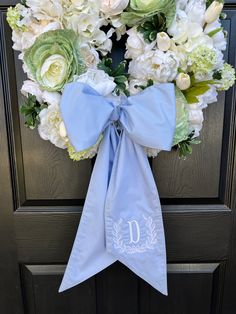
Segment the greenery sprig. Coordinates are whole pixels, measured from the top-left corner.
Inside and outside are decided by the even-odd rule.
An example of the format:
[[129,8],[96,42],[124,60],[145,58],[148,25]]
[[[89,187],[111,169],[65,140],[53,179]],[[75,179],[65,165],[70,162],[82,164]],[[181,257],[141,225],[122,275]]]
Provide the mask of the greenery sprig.
[[25,126],[31,129],[34,129],[39,123],[39,114],[41,110],[47,107],[47,104],[43,103],[42,104],[37,101],[36,96],[29,94],[28,97],[25,102],[21,105],[20,109],[20,113],[24,115],[25,119]]
[[159,32],[166,31],[166,19],[164,14],[162,13],[159,14],[154,16],[147,21],[144,22],[138,26],[137,30],[141,33],[142,33],[145,40],[146,41],[150,43],[156,40],[157,34]]
[[197,138],[193,138],[194,136],[194,132],[192,132],[188,137],[187,139],[177,144],[175,147],[176,148],[179,150],[179,157],[185,159],[187,156],[192,154],[192,146],[190,145],[196,145],[201,143],[201,141],[196,139]]
[[129,91],[127,90],[128,82],[129,75],[126,70],[127,62],[125,61],[120,62],[115,68],[113,68],[112,59],[110,58],[103,58],[101,62],[98,65],[98,69],[103,70],[110,76],[114,78],[114,82],[116,83],[116,87],[115,92],[118,96],[122,92],[127,96],[129,96]]

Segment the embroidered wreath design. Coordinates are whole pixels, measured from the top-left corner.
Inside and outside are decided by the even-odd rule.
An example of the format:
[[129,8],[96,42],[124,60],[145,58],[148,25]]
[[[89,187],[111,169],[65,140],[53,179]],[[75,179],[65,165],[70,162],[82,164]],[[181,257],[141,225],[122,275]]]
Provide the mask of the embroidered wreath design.
[[131,254],[140,253],[146,252],[147,250],[151,250],[155,248],[155,246],[157,243],[157,234],[156,225],[153,220],[152,217],[147,217],[143,216],[144,220],[145,220],[146,234],[145,233],[146,238],[145,242],[141,244],[129,245],[125,244],[123,239],[122,228],[123,222],[124,222],[122,218],[120,218],[118,222],[114,222],[113,225],[113,230],[112,234],[113,236],[114,248],[118,250],[121,253]]
[[[138,93],[150,85],[172,82],[176,85],[176,129],[172,147],[178,147],[180,156],[186,156],[192,152],[191,145],[199,143],[198,137],[203,123],[203,110],[210,103],[216,102],[219,91],[229,89],[235,82],[235,72],[231,65],[224,62],[222,51],[226,50],[226,36],[220,20],[226,17],[222,12],[223,5],[222,0],[106,0],[25,0],[15,6],[8,9],[7,20],[12,29],[13,49],[20,51],[19,57],[23,62],[23,69],[29,78],[23,83],[21,91],[27,98],[20,110],[25,117],[25,125],[32,129],[37,128],[42,139],[50,141],[59,148],[67,149],[71,158],[77,160],[93,157],[97,152],[102,136],[93,147],[81,152],[76,152],[69,140],[60,113],[60,99],[66,82],[77,81],[87,83],[104,96],[113,95],[118,96],[122,94],[131,95]],[[124,35],[126,39],[124,60],[115,67],[109,55],[114,41],[119,41]],[[155,157],[159,151],[146,148],[147,155]]]

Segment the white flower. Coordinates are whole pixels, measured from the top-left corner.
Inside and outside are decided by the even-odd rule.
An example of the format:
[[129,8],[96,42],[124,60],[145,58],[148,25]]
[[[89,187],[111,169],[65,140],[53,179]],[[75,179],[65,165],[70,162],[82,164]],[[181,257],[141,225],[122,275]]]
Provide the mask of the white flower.
[[202,26],[198,23],[191,22],[187,20],[182,20],[178,21],[174,21],[172,24],[168,29],[168,33],[172,36],[173,36],[172,40],[178,44],[182,44],[186,42],[189,38],[195,38],[199,36],[203,31]]
[[196,48],[199,46],[205,46],[211,49],[213,49],[213,39],[211,38],[207,35],[202,32],[199,35],[199,36],[189,38],[187,42],[183,45],[183,49],[184,48],[186,52],[191,52]]
[[45,90],[42,94],[42,98],[43,102],[44,102],[50,105],[57,105],[59,106],[61,98],[61,94],[57,92],[50,92]]
[[60,0],[27,0],[26,3],[28,7],[30,7],[33,13],[34,17],[35,17],[40,20],[43,19],[53,20],[52,19],[58,20],[62,17],[64,12],[63,10],[62,1]]
[[210,89],[205,93],[197,97],[199,101],[198,105],[200,109],[203,109],[207,107],[207,105],[213,103],[217,101],[217,98],[218,94],[214,85],[209,85]]
[[138,30],[134,27],[127,31],[128,37],[126,44],[126,48],[127,50],[125,56],[125,58],[130,59],[134,59],[148,51],[152,50],[156,44],[155,40],[154,42],[150,44],[146,43],[141,33],[137,31]]
[[206,1],[204,0],[190,0],[187,5],[185,9],[185,11],[190,22],[201,24],[199,25],[203,26],[204,24],[204,16],[206,8]]
[[39,123],[38,130],[39,134],[42,139],[51,141],[54,145],[60,148],[65,149],[67,146],[68,139],[66,137],[62,137],[60,134],[60,127],[62,120],[59,106],[55,104],[53,104],[42,110],[39,115],[40,121],[40,125]]
[[146,154],[147,154],[148,157],[152,157],[153,158],[157,157],[157,155],[162,151],[158,149],[156,149],[145,147],[144,149]]
[[97,14],[93,14],[82,12],[79,14],[74,14],[64,18],[64,22],[67,28],[74,30],[75,32],[84,37],[87,39],[92,39],[94,36],[95,31],[101,27],[101,22],[98,15]]
[[203,113],[202,111],[197,104],[192,104],[194,105],[188,105],[189,119],[189,132],[195,131],[194,132],[194,137],[198,137],[202,128],[204,119],[203,117]]
[[169,36],[164,32],[159,32],[157,35],[157,45],[158,49],[162,51],[166,51],[170,49],[171,45],[171,40]]
[[94,67],[98,66],[97,65],[100,61],[98,52],[92,46],[91,48],[88,44],[84,44],[80,46],[80,52],[83,60],[85,64],[88,68]]
[[166,83],[164,82],[173,81],[177,75],[178,65],[179,67],[179,62],[174,52],[169,51],[165,53],[159,50],[154,51],[149,51],[144,54],[140,56],[136,59],[131,61],[129,65],[129,72],[133,78],[140,79],[144,79],[146,80],[151,79],[155,82]]
[[60,29],[62,25],[58,22],[49,22],[41,21],[40,23],[33,21],[29,24],[28,23],[27,31],[23,32],[13,31],[12,34],[12,39],[14,43],[13,45],[13,49],[19,51],[23,51],[32,46],[34,43],[37,37],[41,34],[49,31],[52,30]]
[[42,94],[42,90],[40,88],[39,84],[33,81],[29,80],[25,80],[23,83],[21,90],[21,92],[24,96],[28,97],[28,93],[29,94],[36,96],[37,101],[41,103],[42,102],[43,102]]
[[223,3],[217,1],[213,1],[210,6],[206,10],[204,18],[206,23],[211,23],[218,19],[219,16],[223,8]]
[[129,83],[129,91],[131,95],[134,95],[142,91],[142,88],[139,86],[145,86],[147,85],[147,81],[146,80],[138,79],[131,79]]
[[209,24],[207,24],[204,30],[204,33],[208,34],[216,30],[218,30],[218,31],[215,35],[211,37],[213,41],[213,44],[215,48],[222,51],[227,49],[226,48],[227,42],[223,31],[221,23],[217,20]]
[[190,77],[189,75],[184,73],[180,73],[180,75],[179,73],[176,79],[176,83],[177,87],[181,90],[185,90],[189,88],[191,84]]
[[114,82],[114,78],[111,77],[102,70],[94,69],[89,69],[87,72],[79,76],[74,76],[74,81],[85,83],[89,85],[93,88],[100,94],[104,96],[111,94],[114,90],[116,86]]
[[101,11],[106,15],[111,16],[120,14],[128,5],[129,4],[129,0],[101,0]]

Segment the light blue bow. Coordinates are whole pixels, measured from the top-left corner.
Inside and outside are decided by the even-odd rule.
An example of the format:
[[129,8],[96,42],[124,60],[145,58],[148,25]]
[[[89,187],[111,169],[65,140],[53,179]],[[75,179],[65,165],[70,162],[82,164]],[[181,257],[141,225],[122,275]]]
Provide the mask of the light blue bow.
[[70,141],[76,151],[82,151],[94,145],[102,133],[103,139],[99,149],[88,190],[79,226],[59,292],[66,290],[89,278],[118,260],[122,262],[134,272],[162,293],[167,295],[166,261],[165,239],[160,202],[154,179],[144,150],[144,146],[157,149],[166,150],[171,150],[175,128],[176,112],[174,85],[170,83],[154,85],[134,96],[128,97],[123,96],[106,98],[100,95],[91,87],[82,83],[75,82],[66,84],[61,101],[61,112]]

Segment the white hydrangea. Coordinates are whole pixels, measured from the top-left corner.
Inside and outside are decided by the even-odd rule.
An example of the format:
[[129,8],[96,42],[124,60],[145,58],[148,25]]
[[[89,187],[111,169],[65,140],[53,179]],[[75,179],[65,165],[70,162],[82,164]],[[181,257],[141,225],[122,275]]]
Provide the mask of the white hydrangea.
[[68,138],[66,137],[62,137],[60,134],[60,127],[62,120],[59,105],[55,103],[50,105],[46,108],[41,111],[39,115],[40,121],[40,123],[38,127],[38,131],[41,138],[45,140],[48,140],[53,144],[58,147],[63,149],[67,148]]
[[63,4],[61,0],[39,0],[41,1],[35,0],[27,0],[26,3],[31,9],[33,13],[34,17],[40,20],[61,20],[64,12],[63,8]]
[[179,65],[179,61],[177,57],[174,52],[169,51],[163,52],[158,49],[154,51],[149,51],[145,53],[137,58],[131,61],[129,67],[129,72],[132,77],[138,79],[144,79],[146,80],[150,79],[156,82],[164,83],[173,81],[176,78]]
[[47,32],[51,30],[61,29],[61,25],[58,21],[52,22],[45,21],[37,22],[35,20],[31,20],[33,21],[28,25],[27,31],[23,32],[13,30],[12,35],[12,39],[14,43],[13,45],[13,49],[19,51],[23,51],[33,45],[37,37],[43,33]]
[[222,51],[226,50],[227,41],[226,40],[222,27],[221,22],[220,24],[219,20],[217,20],[209,24],[207,24],[204,30],[204,33],[207,34],[208,34],[216,30],[218,30],[216,34],[213,37],[212,35],[213,44],[215,48]]

